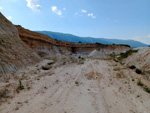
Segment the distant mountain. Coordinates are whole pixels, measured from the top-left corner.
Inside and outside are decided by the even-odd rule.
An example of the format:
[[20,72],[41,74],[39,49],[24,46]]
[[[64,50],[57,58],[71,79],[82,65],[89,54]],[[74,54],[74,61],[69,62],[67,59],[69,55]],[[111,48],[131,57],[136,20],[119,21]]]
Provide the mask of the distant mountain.
[[49,36],[54,39],[67,41],[70,42],[75,42],[90,43],[96,43],[96,42],[104,44],[123,44],[130,45],[130,46],[135,48],[136,47],[145,47],[149,46],[145,44],[138,41],[130,40],[113,39],[98,38],[86,37],[74,36],[76,35],[62,33],[47,31],[35,31],[37,32],[48,35]]

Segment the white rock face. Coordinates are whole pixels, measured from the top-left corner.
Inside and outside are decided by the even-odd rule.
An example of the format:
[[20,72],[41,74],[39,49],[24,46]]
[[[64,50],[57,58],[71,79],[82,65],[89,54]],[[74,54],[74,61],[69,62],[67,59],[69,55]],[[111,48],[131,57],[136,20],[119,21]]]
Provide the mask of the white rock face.
[[132,66],[130,65],[135,65],[137,68],[142,69],[149,73],[150,75],[150,48],[148,47],[146,48],[141,48],[137,53],[133,54],[123,61],[127,64],[125,65]]
[[89,57],[100,58],[107,58],[107,56],[105,52],[101,51],[93,50],[95,51],[93,51],[88,55]]
[[21,67],[23,67],[32,63],[34,63],[38,61],[39,60],[36,55],[32,53],[34,52],[23,42],[22,41],[19,36],[17,28],[9,21],[0,13],[0,74],[4,74],[10,72],[12,72],[16,70]]

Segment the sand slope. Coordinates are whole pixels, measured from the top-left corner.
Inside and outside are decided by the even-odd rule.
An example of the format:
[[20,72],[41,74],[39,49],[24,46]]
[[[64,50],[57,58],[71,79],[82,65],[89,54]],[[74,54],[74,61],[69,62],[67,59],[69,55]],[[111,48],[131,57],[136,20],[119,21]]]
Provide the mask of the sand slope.
[[[56,64],[51,70],[47,71],[40,71],[44,74],[40,78],[40,79],[32,81],[32,85],[30,90],[23,90],[12,99],[5,103],[0,106],[0,113],[150,113],[150,100],[149,102],[150,95],[144,91],[141,87],[137,86],[136,82],[140,75],[135,74],[132,70],[126,69],[122,69],[122,66],[112,61],[100,60],[88,60],[81,64],[68,64],[60,66]],[[33,71],[38,69],[34,68],[29,68],[32,69],[26,73],[28,73],[32,70]],[[132,81],[133,77],[135,77],[135,81]]]

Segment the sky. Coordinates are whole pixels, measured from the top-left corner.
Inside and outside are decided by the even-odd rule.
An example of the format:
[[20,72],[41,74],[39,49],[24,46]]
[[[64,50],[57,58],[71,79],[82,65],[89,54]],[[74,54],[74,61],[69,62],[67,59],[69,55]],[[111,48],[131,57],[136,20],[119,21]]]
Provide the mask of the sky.
[[34,31],[39,30],[37,31],[42,31],[42,30],[58,32],[74,34],[74,35],[86,37],[104,38],[115,39],[125,39],[123,40],[130,39],[140,41],[147,44],[150,44],[150,0],[0,0],[0,12],[12,22],[13,24],[20,25],[26,28]]

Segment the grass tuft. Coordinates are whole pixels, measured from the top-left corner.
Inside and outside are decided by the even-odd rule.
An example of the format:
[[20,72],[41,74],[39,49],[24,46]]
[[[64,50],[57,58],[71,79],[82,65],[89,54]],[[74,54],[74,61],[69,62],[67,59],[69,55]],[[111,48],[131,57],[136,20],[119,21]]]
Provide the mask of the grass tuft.
[[138,79],[137,84],[137,85],[141,86],[145,86],[144,85],[141,80],[142,79]]

